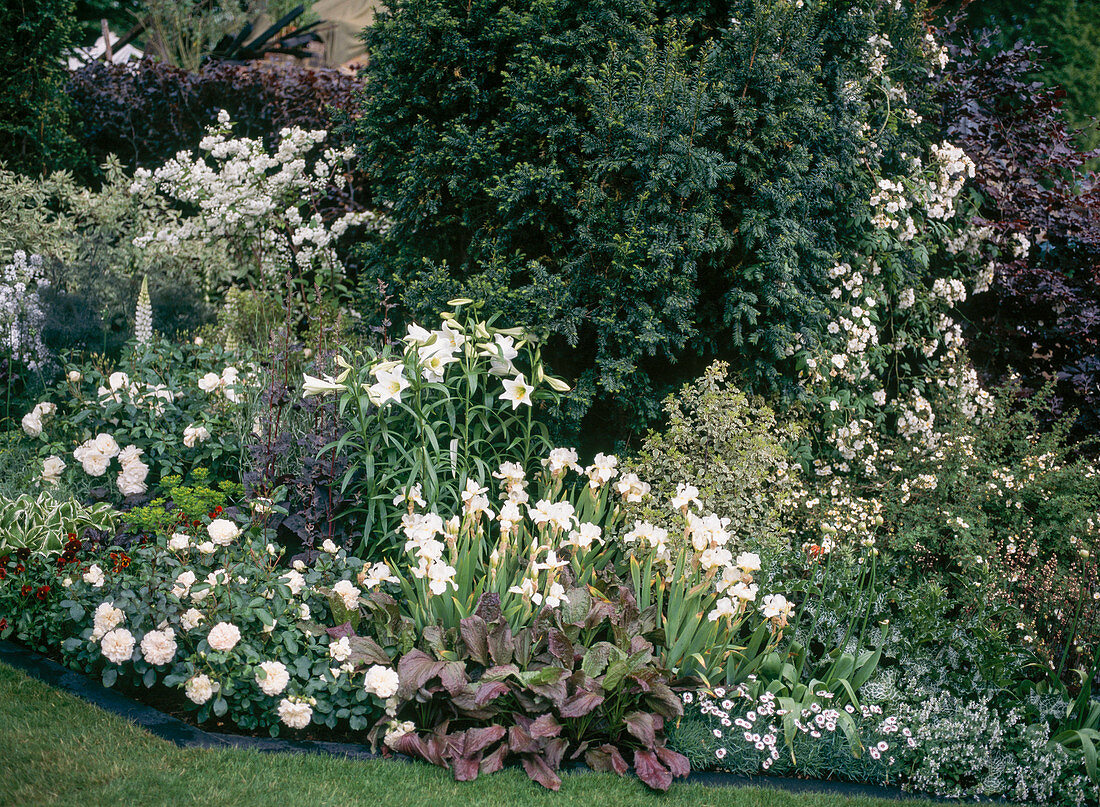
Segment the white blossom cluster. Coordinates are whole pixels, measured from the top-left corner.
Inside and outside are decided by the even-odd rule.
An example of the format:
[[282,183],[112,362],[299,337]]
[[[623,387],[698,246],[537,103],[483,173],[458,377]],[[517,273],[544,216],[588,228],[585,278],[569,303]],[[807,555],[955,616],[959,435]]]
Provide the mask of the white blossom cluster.
[[196,214],[183,217],[179,223],[136,238],[135,245],[169,248],[186,240],[205,242],[226,239],[250,265],[258,258],[260,274],[271,277],[288,268],[343,271],[335,250],[335,241],[352,227],[369,226],[383,232],[388,226],[387,220],[371,211],[351,212],[326,223],[317,212],[302,214],[307,205],[334,185],[338,187],[347,181],[341,167],[354,156],[351,150],[326,148],[318,158],[313,155],[328,135],[324,130],[308,131],[295,127],[280,130],[278,148],[271,154],[260,139],[231,138],[232,124],[226,111],[220,111],[218,121],[201,141],[198,157],[182,151],[154,172],[138,168],[131,189],[132,194],[162,193],[194,209]]
[[945,220],[953,218],[957,211],[957,200],[968,178],[973,178],[975,170],[974,162],[960,149],[945,141],[931,147],[930,164],[926,170],[919,157],[910,157],[911,175],[892,179],[883,177],[877,180],[876,189],[869,199],[873,212],[872,221],[878,229],[891,231],[900,242],[911,241],[920,231],[911,212],[919,210],[930,219]]
[[41,369],[49,362],[49,353],[42,339],[42,331],[45,320],[39,293],[50,285],[43,271],[41,255],[28,255],[22,250],[15,252],[11,262],[3,267],[0,283],[0,349],[15,361],[33,372]]
[[1016,707],[1003,712],[994,707],[992,692],[965,700],[944,690],[928,690],[922,687],[910,700],[914,705],[900,704],[901,718],[914,727],[914,738],[922,751],[920,764],[914,767],[909,784],[912,788],[951,799],[1008,798],[1021,803],[1046,803],[1087,804],[1096,791],[1084,772],[1073,773],[1074,761],[1063,746],[1051,742],[1050,726],[1043,720],[1029,725],[1023,708]]

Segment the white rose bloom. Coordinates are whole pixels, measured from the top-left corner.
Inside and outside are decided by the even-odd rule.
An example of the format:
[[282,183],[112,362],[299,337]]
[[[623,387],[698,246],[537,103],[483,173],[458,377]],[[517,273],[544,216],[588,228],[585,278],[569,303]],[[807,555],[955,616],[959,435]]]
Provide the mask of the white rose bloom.
[[71,383],[75,384],[80,382],[82,379],[82,374],[77,370],[72,370],[67,373],[67,380]]
[[217,373],[209,372],[204,375],[198,382],[199,389],[207,393],[211,393],[217,390],[222,385],[222,379]]
[[295,570],[290,570],[280,578],[290,589],[293,595],[297,596],[305,586],[305,580],[302,574]]
[[105,433],[101,433],[91,440],[91,447],[94,451],[111,459],[120,453],[120,449],[114,437]]
[[177,575],[175,584],[171,590],[171,593],[178,598],[181,598],[190,592],[191,587],[196,581],[196,576],[194,572],[190,570],[186,570]]
[[135,640],[131,633],[126,628],[117,628],[108,632],[101,641],[101,654],[114,664],[121,664],[130,659],[134,650]]
[[299,618],[302,620],[309,620],[311,617],[311,613],[309,605],[304,603],[299,606]]
[[215,650],[229,652],[237,645],[241,637],[239,629],[231,623],[222,621],[212,627],[207,637],[207,641],[211,648]]
[[197,627],[200,622],[204,621],[205,617],[201,612],[194,608],[191,608],[182,614],[180,618],[181,627],[186,631],[190,631]]
[[293,569],[299,572],[304,572],[307,567],[305,563],[301,559],[296,559],[291,564]]
[[103,602],[97,608],[94,614],[92,640],[98,641],[110,631],[119,626],[124,620],[124,613],[109,602]]
[[210,432],[203,426],[196,426],[192,424],[185,427],[183,441],[186,447],[192,448],[197,444],[204,442],[210,438]]
[[180,533],[174,533],[168,541],[168,549],[175,551],[180,551],[188,549],[190,545],[190,538],[188,535]]
[[380,665],[374,665],[365,673],[364,687],[365,691],[384,700],[393,696],[397,693],[400,682],[398,674],[394,669]]
[[102,476],[106,471],[111,457],[96,449],[95,440],[88,440],[73,451],[74,458],[81,463],[86,473],[92,476]]
[[207,527],[207,531],[212,541],[219,546],[227,546],[240,535],[240,530],[235,523],[229,520],[219,518],[211,522]]
[[38,437],[43,432],[43,426],[39,410],[36,409],[24,415],[21,422],[24,432],[31,437]]
[[130,386],[130,380],[127,374],[123,372],[115,372],[110,375],[108,380],[111,391],[115,391]]
[[144,452],[136,446],[132,445],[119,451],[117,456],[120,463],[123,467],[136,464],[140,464],[140,457]]
[[177,650],[177,645],[174,638],[175,634],[171,627],[164,630],[149,631],[143,638],[140,647],[145,661],[155,666],[167,664],[174,658]]
[[200,553],[208,555],[212,554],[216,551],[217,547],[212,541],[206,541],[198,544],[197,548]]
[[101,568],[96,564],[92,564],[83,576],[83,581],[97,588],[102,587],[105,581],[105,576]]
[[344,662],[351,656],[351,650],[349,638],[345,636],[336,641],[329,644],[329,653],[331,658],[338,662]]
[[336,554],[338,552],[338,548],[336,544],[330,539],[326,539],[322,545],[322,551],[332,554]]
[[265,673],[263,678],[257,673],[255,678],[258,686],[267,696],[275,696],[281,694],[286,688],[289,682],[289,674],[285,665],[277,661],[264,661],[258,667]]
[[358,601],[361,591],[348,580],[342,580],[334,585],[333,590],[342,599],[346,609],[353,611],[358,609]]
[[309,725],[312,717],[312,707],[307,703],[301,700],[293,701],[285,697],[280,703],[277,711],[282,722],[290,728],[295,729],[302,729]]
[[50,456],[44,460],[41,478],[43,482],[54,485],[58,484],[61,474],[67,466],[63,460],[57,456]]
[[116,481],[119,492],[124,496],[133,496],[142,494],[147,491],[147,485],[145,481],[149,472],[149,467],[139,461],[131,461],[126,464],[117,476]]
[[185,689],[186,696],[194,703],[200,705],[204,704],[210,700],[215,690],[214,685],[210,678],[206,674],[201,674],[193,677],[186,682]]

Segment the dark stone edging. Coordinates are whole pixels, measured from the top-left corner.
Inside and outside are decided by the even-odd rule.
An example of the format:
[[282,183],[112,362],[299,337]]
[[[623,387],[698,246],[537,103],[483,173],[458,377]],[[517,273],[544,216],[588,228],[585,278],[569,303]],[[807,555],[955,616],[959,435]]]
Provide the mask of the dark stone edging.
[[[75,695],[105,711],[123,718],[156,736],[184,748],[242,748],[267,753],[321,754],[348,759],[376,760],[384,757],[359,744],[247,736],[206,731],[121,694],[36,652],[7,641],[0,641],[0,661],[21,671],[42,682]],[[933,797],[908,793],[897,788],[851,783],[778,777],[744,777],[726,773],[693,771],[688,777],[676,781],[715,787],[759,787],[797,793],[819,793],[854,797],[859,796],[901,800],[917,799],[939,801]],[[586,767],[580,767],[575,772],[590,772]]]

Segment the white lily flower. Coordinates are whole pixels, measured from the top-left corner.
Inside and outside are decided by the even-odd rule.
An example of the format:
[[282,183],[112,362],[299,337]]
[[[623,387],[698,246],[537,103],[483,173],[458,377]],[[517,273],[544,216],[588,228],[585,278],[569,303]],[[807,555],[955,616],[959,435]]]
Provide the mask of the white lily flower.
[[403,390],[407,388],[410,382],[404,376],[402,367],[391,371],[381,370],[376,373],[378,381],[368,389],[368,393],[374,403],[380,406],[391,400],[400,402]]
[[527,383],[522,374],[518,374],[515,378],[510,380],[506,379],[502,382],[505,391],[499,395],[499,399],[511,402],[513,411],[517,409],[522,403],[531,406],[531,399],[530,395],[534,388]]
[[317,378],[303,373],[303,397],[310,397],[316,395],[324,395],[335,392],[341,389],[341,384],[335,379],[330,376],[325,376],[322,378]]

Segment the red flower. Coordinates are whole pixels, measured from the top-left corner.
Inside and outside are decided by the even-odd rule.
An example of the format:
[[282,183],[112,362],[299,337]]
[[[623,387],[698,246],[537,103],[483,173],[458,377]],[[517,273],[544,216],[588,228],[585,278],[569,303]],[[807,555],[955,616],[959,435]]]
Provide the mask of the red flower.
[[0,566],[0,580],[1,580],[5,579],[7,575],[7,571],[6,567],[2,566]]
[[21,563],[16,565],[15,570],[16,573],[23,573],[25,570],[25,566]]
[[3,554],[5,555],[0,556],[0,566],[6,566],[10,560],[10,556],[7,554]]
[[33,591],[33,587],[29,584],[24,584],[21,588],[21,595],[25,597],[30,596],[31,592]]
[[6,619],[4,618],[0,618],[0,631],[4,630],[8,627],[8,623]]
[[29,557],[30,553],[30,549],[26,547],[21,547],[16,550],[16,556],[21,560],[25,560]]
[[215,515],[220,515],[223,511],[223,509],[220,505],[215,507],[214,511]]
[[39,601],[44,601],[52,588],[48,585],[43,586],[39,587],[36,593],[36,596]]

